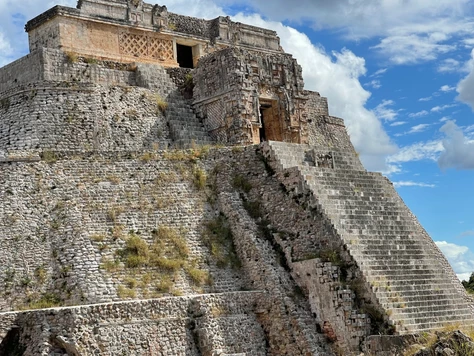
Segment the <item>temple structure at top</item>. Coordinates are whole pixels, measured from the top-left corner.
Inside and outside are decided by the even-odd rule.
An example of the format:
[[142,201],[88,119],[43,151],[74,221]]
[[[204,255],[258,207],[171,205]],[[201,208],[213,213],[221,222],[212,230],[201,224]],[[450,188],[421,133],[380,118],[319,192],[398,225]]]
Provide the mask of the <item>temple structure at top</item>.
[[281,53],[282,51],[276,32],[231,21],[228,17],[221,17],[211,20],[201,19],[170,13],[165,6],[147,4],[140,0],[79,0],[76,9],[60,6],[56,6],[28,22],[25,28],[29,34],[30,51],[45,47],[60,49],[77,53],[81,55],[124,62],[144,62],[159,63],[164,66],[192,68],[196,67],[199,58],[204,55],[226,47],[233,46],[268,52]]
[[329,117],[326,100],[317,93],[304,90],[302,70],[292,55],[284,52],[280,45],[280,40],[275,31],[231,21],[229,17],[220,17],[210,20],[200,19],[168,12],[166,6],[147,4],[140,0],[79,0],[76,9],[57,5],[28,22],[25,28],[29,35],[30,52],[54,50],[96,61],[109,61],[123,63],[136,63],[142,65],[160,65],[168,69],[173,68],[192,70],[194,88],[192,105],[195,112],[212,140],[224,144],[255,144],[268,140],[315,144],[321,131],[317,126],[335,125],[345,132],[343,120]]

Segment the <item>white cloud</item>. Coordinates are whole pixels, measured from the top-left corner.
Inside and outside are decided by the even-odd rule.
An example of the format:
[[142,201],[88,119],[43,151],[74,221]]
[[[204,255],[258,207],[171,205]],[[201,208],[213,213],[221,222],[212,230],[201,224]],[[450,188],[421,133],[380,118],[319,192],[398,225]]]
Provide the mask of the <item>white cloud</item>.
[[471,273],[467,272],[468,273],[458,273],[457,276],[460,281],[469,281],[470,275],[471,277]]
[[371,87],[375,89],[377,89],[381,88],[382,85],[381,84],[379,80],[373,80],[369,82],[364,85]]
[[428,96],[430,97],[424,97],[419,99],[418,101],[424,102],[432,100],[432,96]]
[[442,73],[447,72],[456,72],[461,70],[461,64],[459,61],[452,58],[448,58],[441,61],[438,66],[437,70]]
[[76,0],[57,0],[39,1],[35,0],[9,1],[0,0],[0,67],[28,53],[28,49],[27,36],[23,28],[24,24],[29,20],[55,5],[63,5],[76,7]]
[[433,112],[439,112],[443,111],[447,109],[455,106],[455,104],[449,104],[445,105],[432,107],[430,111]]
[[379,119],[381,119],[385,121],[391,121],[395,120],[398,114],[397,111],[393,110],[394,109],[389,108],[389,106],[393,106],[395,104],[393,100],[383,100],[380,104],[375,107],[373,111]]
[[466,67],[469,73],[466,77],[459,82],[456,89],[459,94],[458,99],[463,102],[471,106],[474,111],[474,48],[471,52],[471,59],[466,63]]
[[474,255],[467,246],[462,246],[447,242],[448,241],[435,241],[436,244],[440,249],[446,257],[453,268],[459,279],[463,279],[465,280],[469,279],[470,274],[474,271]]
[[420,142],[407,146],[401,148],[399,152],[395,154],[388,157],[387,160],[388,163],[400,163],[416,161],[427,160],[431,160],[436,161],[441,153],[444,149],[442,142],[440,140],[437,141]]
[[406,181],[401,181],[395,182],[394,180],[393,185],[398,188],[401,187],[426,187],[433,188],[436,186],[433,184],[429,184],[420,182]]
[[449,38],[441,33],[432,33],[428,35],[409,34],[407,35],[397,35],[389,36],[381,40],[381,42],[373,48],[378,50],[390,60],[393,63],[398,65],[403,64],[413,64],[425,61],[435,60],[440,55],[452,51],[456,48],[455,45],[441,44]]
[[443,169],[451,168],[462,169],[474,169],[474,141],[467,139],[461,129],[456,125],[454,121],[447,121],[445,125],[440,129],[446,136],[442,143],[444,151],[440,156],[438,160],[439,166]]
[[469,248],[466,246],[461,246],[451,243],[444,241],[438,241],[434,243],[436,243],[443,253],[448,259],[454,259],[458,258],[469,251]]
[[456,87],[454,87],[447,85],[443,85],[440,89],[441,92],[448,92],[452,91],[456,89]]
[[365,60],[346,49],[329,54],[319,47],[315,46],[306,35],[292,28],[277,22],[267,21],[256,15],[247,16],[240,14],[233,17],[234,20],[275,30],[281,38],[282,47],[294,56],[302,66],[306,89],[317,91],[328,98],[330,114],[344,119],[353,143],[367,169],[372,170],[384,170],[385,166],[385,156],[396,152],[397,148],[392,142],[384,130],[381,123],[375,114],[365,108],[367,101],[371,94],[362,87],[359,78],[366,74]]
[[414,113],[410,113],[408,116],[411,118],[416,118],[425,116],[429,114],[429,112],[425,110],[422,110],[422,111]]
[[393,127],[400,126],[405,124],[408,122],[402,121],[398,121],[391,123],[390,126]]
[[410,134],[422,132],[426,130],[430,125],[431,124],[418,124],[420,125],[413,126],[408,133]]
[[376,71],[376,72],[369,76],[372,77],[378,77],[387,72],[387,68],[383,68]]

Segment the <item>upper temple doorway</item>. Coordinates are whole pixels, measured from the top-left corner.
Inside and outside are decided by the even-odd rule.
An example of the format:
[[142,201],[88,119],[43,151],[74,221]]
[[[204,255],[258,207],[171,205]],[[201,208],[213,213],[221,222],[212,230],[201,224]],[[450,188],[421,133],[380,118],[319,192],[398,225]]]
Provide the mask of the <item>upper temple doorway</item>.
[[193,49],[193,47],[179,44],[176,45],[177,53],[177,61],[180,67],[185,68],[194,68]]
[[268,100],[260,99],[260,107],[259,109],[261,126],[259,130],[259,141],[261,142],[270,140],[275,141],[283,141],[283,138],[281,124],[281,116],[280,107],[277,100]]

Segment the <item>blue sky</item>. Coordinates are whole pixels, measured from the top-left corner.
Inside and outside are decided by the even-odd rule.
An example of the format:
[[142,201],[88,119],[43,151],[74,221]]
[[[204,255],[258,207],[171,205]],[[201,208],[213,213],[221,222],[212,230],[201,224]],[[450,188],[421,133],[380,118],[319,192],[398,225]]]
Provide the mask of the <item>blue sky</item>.
[[[474,3],[468,0],[317,0],[273,1],[261,0],[243,1],[221,0],[170,0],[165,3],[170,11],[199,17],[212,18],[221,15],[230,15],[235,20],[276,30],[280,37],[283,48],[294,55],[302,65],[307,89],[318,91],[329,99],[330,114],[344,118],[352,140],[367,169],[384,172],[394,183],[401,196],[445,254],[461,278],[467,278],[474,269],[474,210],[470,208],[474,193]],[[27,53],[27,37],[22,28],[26,21],[56,4],[75,6],[76,0],[41,1],[37,0],[0,0],[0,67]]]

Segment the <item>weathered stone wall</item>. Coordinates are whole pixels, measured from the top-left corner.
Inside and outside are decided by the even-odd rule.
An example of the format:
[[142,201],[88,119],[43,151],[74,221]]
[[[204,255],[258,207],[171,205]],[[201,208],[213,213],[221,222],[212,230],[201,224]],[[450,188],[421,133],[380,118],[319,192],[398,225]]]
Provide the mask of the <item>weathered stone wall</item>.
[[321,97],[318,92],[304,91],[308,98],[306,105],[306,112],[308,123],[308,143],[312,146],[319,150],[334,149],[344,151],[353,151],[354,149],[347,131],[343,120],[329,115],[328,108],[327,98]]
[[9,64],[1,68],[0,69],[0,100],[3,100],[4,92],[5,92],[15,87],[37,81],[43,80],[44,76],[44,63],[42,51],[36,51]]
[[36,51],[4,67],[0,68],[0,99],[5,96],[15,91],[18,86],[35,83],[43,80],[60,82],[64,81],[72,83],[80,82],[109,85],[135,85],[135,74],[134,70],[135,66],[108,61],[97,61],[89,58],[79,57],[75,55],[68,55],[59,50],[44,48]]
[[[132,355],[199,355],[210,356],[218,352],[232,354],[266,355],[265,335],[255,316],[257,300],[265,295],[256,291],[198,296],[167,298],[152,300],[96,305],[22,313],[17,314],[14,323],[21,328],[18,339],[13,341],[24,347],[24,356],[55,353],[59,352],[71,354]],[[0,314],[0,329],[5,318]],[[3,343],[0,347],[6,348],[14,346]]]
[[[185,293],[221,292],[239,290],[246,284],[246,277],[227,261],[218,265],[205,242],[202,231],[204,221],[214,218],[214,211],[206,208],[206,195],[195,187],[194,176],[199,168],[189,157],[156,155],[152,153],[115,153],[96,155],[64,154],[52,152],[40,162],[1,162],[0,191],[0,229],[2,233],[0,277],[2,294],[0,309],[4,311],[34,305],[51,297],[63,305],[93,303],[132,298]],[[186,257],[177,258],[172,250],[162,258],[173,258],[174,264],[166,270],[144,265],[130,266],[124,254],[127,250],[126,241],[132,237],[148,244],[152,258],[152,247],[160,238],[160,231],[163,227],[174,229],[177,241],[185,245]]]
[[194,91],[194,105],[197,115],[202,118],[211,135],[219,142],[233,144],[247,144],[260,142],[259,130],[262,126],[262,120],[260,112],[260,105],[264,102],[271,106],[273,111],[272,118],[265,122],[268,139],[292,142],[306,142],[308,136],[305,109],[306,98],[303,94],[303,84],[301,68],[290,55],[272,55],[237,49],[224,49],[201,59],[198,66],[194,71],[194,80],[196,84]]
[[43,81],[16,88],[9,93],[2,95],[2,107],[0,107],[0,149],[9,151],[31,149],[76,151],[77,150],[98,150],[102,151],[119,150],[133,151],[155,147],[166,147],[169,143],[169,136],[167,122],[157,105],[155,95],[149,90],[125,86],[105,86],[76,82],[49,82]]

